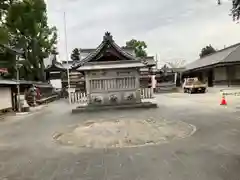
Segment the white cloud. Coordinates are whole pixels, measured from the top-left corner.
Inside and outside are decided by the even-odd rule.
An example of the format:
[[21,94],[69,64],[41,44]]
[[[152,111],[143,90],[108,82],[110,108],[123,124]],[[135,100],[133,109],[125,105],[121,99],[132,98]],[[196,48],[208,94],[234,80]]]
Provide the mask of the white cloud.
[[105,31],[110,31],[118,44],[122,45],[128,40],[132,38],[136,38],[140,40],[145,40],[148,45],[148,52],[153,55],[158,54],[163,61],[170,61],[174,59],[183,59],[191,61],[196,59],[202,47],[211,44],[220,50],[225,45],[230,45],[239,41],[240,37],[239,31],[240,26],[232,22],[232,19],[228,15],[231,4],[228,0],[224,0],[222,5],[218,7],[215,0],[211,1],[207,0],[133,0],[124,0],[120,1],[114,0],[48,0],[49,18],[50,23],[57,26],[59,31],[59,39],[58,48],[60,52],[61,59],[65,59],[65,53],[64,46],[65,42],[63,20],[63,12],[66,11],[67,15],[68,44],[70,53],[72,49],[76,47],[83,48],[95,48],[101,41]]

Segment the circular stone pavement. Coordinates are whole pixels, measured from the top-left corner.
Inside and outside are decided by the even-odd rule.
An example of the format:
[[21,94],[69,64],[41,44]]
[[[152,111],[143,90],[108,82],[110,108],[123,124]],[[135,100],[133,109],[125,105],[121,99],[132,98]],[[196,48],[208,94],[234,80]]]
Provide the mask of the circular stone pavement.
[[100,121],[102,120],[94,121],[89,121],[84,124],[76,126],[71,132],[66,133],[62,133],[56,136],[55,139],[62,144],[76,146],[80,147],[97,148],[105,148],[128,147],[133,147],[147,145],[157,144],[172,141],[170,140],[184,138],[191,135],[194,131],[195,127],[186,123],[179,121],[172,121],[160,120],[156,121],[152,120],[136,120],[123,119],[115,121]]

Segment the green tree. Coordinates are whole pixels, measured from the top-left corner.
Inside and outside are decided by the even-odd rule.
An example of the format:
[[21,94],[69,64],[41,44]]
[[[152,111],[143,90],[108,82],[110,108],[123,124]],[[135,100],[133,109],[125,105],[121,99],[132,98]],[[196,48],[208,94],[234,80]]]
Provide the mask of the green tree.
[[13,1],[5,0],[1,0],[0,3],[0,22],[4,21],[3,20],[3,18],[9,7],[12,2]]
[[[240,16],[240,0],[232,0],[232,4],[231,15],[233,17],[233,21],[239,20]],[[221,5],[222,3],[222,1],[221,0],[217,0],[218,5]]]
[[23,61],[23,68],[22,68],[25,73],[23,73],[23,79],[26,74],[31,75],[26,78],[33,80],[44,80],[44,66],[43,59],[47,57],[50,53],[56,49],[57,37],[57,31],[56,27],[49,27],[47,20],[47,12],[46,5],[44,0],[25,0],[19,1],[15,0],[9,7],[7,11],[5,21],[4,19],[4,24],[7,28],[10,35],[9,43],[10,45],[21,49],[25,51],[25,55],[26,61]]
[[146,43],[143,41],[139,41],[135,39],[133,39],[131,40],[126,42],[126,47],[131,48],[133,48],[137,57],[146,57],[147,55],[146,49],[147,47]]
[[234,21],[237,20],[239,20],[240,14],[240,0],[232,0],[232,6],[231,13]]
[[0,43],[7,43],[8,41],[8,31],[5,27],[1,26],[0,27]]
[[79,61],[80,59],[80,52],[78,48],[74,48],[76,49],[73,49],[71,56],[71,59],[74,61]]
[[202,58],[206,56],[215,52],[217,51],[210,45],[209,45],[203,48],[202,49],[200,55],[199,53],[200,58]]
[[9,72],[10,73],[6,75],[9,76],[10,74],[14,76],[15,74],[15,70],[14,66],[15,62],[15,57],[12,53],[8,52],[8,50],[2,47],[0,49],[0,68],[7,68]]
[[5,18],[4,18],[12,2],[13,1],[5,0],[1,0],[0,3],[0,43],[7,43],[8,39],[8,31],[4,23]]

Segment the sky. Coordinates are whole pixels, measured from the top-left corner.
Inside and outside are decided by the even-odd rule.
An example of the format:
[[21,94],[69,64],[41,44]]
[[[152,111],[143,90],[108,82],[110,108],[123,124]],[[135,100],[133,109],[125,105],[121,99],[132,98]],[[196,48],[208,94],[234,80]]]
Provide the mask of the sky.
[[[104,33],[107,31],[111,32],[116,43],[121,46],[125,45],[125,42],[134,38],[138,40],[142,40],[146,42],[148,46],[148,55],[157,56],[159,61],[163,63],[168,62],[175,62],[180,60],[184,60],[188,63],[197,59],[202,48],[207,45],[211,44],[214,48],[219,49],[240,42],[240,24],[236,24],[229,15],[231,4],[231,0],[222,0],[222,6],[217,6],[217,0],[47,0],[49,24],[58,28],[58,48],[60,60],[66,60],[66,50],[65,45],[67,39],[68,55],[75,48],[95,48],[101,43]],[[66,12],[66,21],[67,37],[65,39],[64,26],[64,12]]]

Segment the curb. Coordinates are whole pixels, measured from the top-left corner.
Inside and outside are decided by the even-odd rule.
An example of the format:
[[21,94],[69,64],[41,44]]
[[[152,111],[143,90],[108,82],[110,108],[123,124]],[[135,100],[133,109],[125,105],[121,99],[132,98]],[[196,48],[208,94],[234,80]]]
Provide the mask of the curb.
[[21,112],[14,114],[17,116],[21,116],[30,114],[30,112]]
[[96,112],[108,110],[117,110],[134,109],[142,109],[147,108],[145,109],[154,108],[158,108],[158,105],[156,103],[146,102],[142,102],[144,103],[134,104],[136,105],[131,104],[123,105],[109,106],[111,105],[101,106],[91,106],[81,107],[81,106],[74,109],[72,109],[72,113],[74,114],[86,112]]

